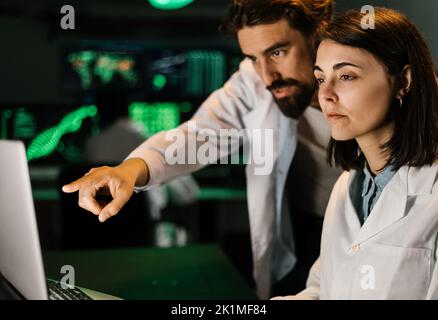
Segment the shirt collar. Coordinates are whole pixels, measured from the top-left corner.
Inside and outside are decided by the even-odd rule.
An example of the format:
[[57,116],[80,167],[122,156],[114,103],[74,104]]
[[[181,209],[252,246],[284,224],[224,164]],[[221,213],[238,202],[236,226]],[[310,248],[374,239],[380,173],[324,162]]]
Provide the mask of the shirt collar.
[[365,162],[365,166],[363,170],[364,176],[364,188],[362,188],[362,197],[366,195],[369,191],[372,185],[375,185],[380,192],[382,192],[384,188],[389,182],[396,172],[393,164],[392,163],[383,169],[377,176],[373,177],[369,168],[367,162]]

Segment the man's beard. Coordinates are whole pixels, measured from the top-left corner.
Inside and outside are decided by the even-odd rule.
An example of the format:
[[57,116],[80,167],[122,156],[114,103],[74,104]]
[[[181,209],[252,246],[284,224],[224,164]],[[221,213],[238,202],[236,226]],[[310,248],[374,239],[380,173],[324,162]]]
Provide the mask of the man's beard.
[[283,87],[294,86],[298,89],[296,92],[290,96],[285,97],[278,100],[273,93],[274,99],[278,105],[281,112],[287,117],[295,119],[299,118],[304,112],[309,105],[311,101],[315,91],[317,87],[315,82],[313,86],[306,85],[302,84],[297,81],[293,79],[288,79],[284,80],[277,80],[272,83],[267,89],[272,92],[273,90],[278,89]]

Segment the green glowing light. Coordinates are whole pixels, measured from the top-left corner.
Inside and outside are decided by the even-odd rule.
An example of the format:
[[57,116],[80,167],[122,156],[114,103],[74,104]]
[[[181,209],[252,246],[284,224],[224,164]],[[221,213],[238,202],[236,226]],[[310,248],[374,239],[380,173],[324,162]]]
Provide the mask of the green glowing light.
[[88,115],[89,117],[93,117],[97,115],[98,111],[96,106],[94,105],[92,105],[88,107]]
[[13,131],[14,129],[14,137],[21,139],[26,139],[34,136],[36,132],[36,122],[34,116],[25,109],[24,108],[20,108],[16,111],[14,125]]
[[89,66],[93,63],[96,58],[96,53],[92,51],[80,51],[82,52],[74,53],[70,54],[67,59],[71,63],[73,68],[78,74],[81,80],[81,85],[83,89],[88,89],[91,87],[92,79],[92,74]]
[[153,84],[154,88],[158,91],[163,89],[167,83],[167,79],[164,75],[158,74],[153,77]]
[[222,86],[225,80],[224,77],[226,67],[224,54],[218,51],[193,50],[186,53],[187,63],[187,72],[190,76],[186,84],[188,93],[195,96],[199,96],[206,95]]
[[[122,78],[125,81],[131,85],[134,85],[138,80],[136,72],[134,69],[135,65],[134,57],[106,52],[82,51],[73,53],[68,56],[68,60],[81,79],[81,85],[84,90],[90,89],[94,76],[99,77],[102,83],[106,84],[112,81],[114,75],[118,73]],[[94,68],[92,69],[93,64],[94,64]]]
[[153,103],[133,102],[129,108],[129,115],[132,121],[140,125],[143,129],[143,133],[146,138],[160,131],[172,129],[178,126],[180,122],[180,112],[181,106],[176,103],[167,102]]
[[213,200],[211,199],[218,200],[233,200],[233,199],[237,200],[246,199],[246,190],[242,190],[236,189],[237,190],[222,188],[201,188],[198,193],[197,198],[200,200]]
[[63,144],[60,144],[60,140],[64,134],[78,131],[80,128],[84,119],[90,117],[94,117],[97,113],[97,107],[93,105],[88,106],[84,106],[66,115],[57,126],[49,128],[38,135],[30,144],[27,151],[27,157],[28,161],[50,155],[54,151],[58,148],[64,149]]
[[182,8],[192,3],[195,0],[149,0],[150,4],[154,7],[158,9],[165,10],[174,10]]

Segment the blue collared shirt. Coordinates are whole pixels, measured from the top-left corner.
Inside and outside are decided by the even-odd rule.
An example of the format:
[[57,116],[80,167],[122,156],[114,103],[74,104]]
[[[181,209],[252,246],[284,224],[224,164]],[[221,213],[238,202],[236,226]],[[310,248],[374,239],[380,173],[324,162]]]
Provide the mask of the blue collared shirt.
[[396,172],[393,165],[388,166],[376,176],[374,178],[368,167],[367,163],[362,172],[359,172],[351,184],[349,192],[360,221],[362,225],[368,217],[378,200],[385,187],[389,182]]

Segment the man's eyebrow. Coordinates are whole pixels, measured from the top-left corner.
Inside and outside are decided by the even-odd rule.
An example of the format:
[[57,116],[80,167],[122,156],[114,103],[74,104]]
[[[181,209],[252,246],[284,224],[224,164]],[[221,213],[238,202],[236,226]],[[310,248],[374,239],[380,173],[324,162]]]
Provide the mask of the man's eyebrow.
[[[275,50],[281,48],[285,47],[290,46],[291,42],[289,41],[285,41],[281,42],[277,42],[272,45],[263,51],[263,54],[266,55]],[[242,55],[246,58],[248,58],[252,60],[256,58],[252,55],[247,54],[243,52],[242,51]]]
[[[348,66],[350,66],[361,69],[363,68],[359,66],[352,63],[346,62],[340,62],[342,63],[338,63],[333,66],[333,70],[336,71],[342,68]],[[313,69],[315,71],[319,71],[323,72],[323,70],[317,65],[315,65]]]
[[247,54],[246,54],[242,52],[242,54],[244,58],[248,58],[252,60],[256,58],[255,57],[251,55]]

